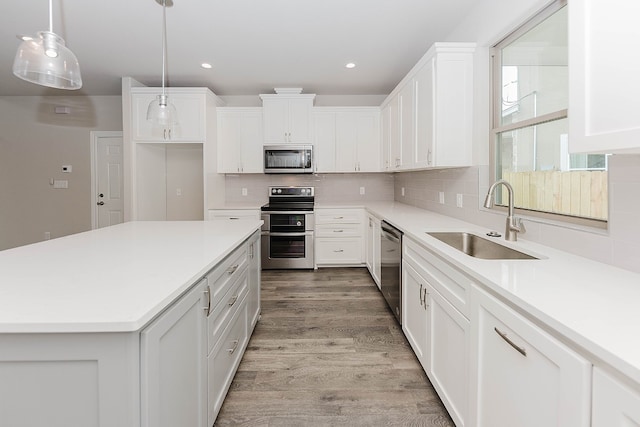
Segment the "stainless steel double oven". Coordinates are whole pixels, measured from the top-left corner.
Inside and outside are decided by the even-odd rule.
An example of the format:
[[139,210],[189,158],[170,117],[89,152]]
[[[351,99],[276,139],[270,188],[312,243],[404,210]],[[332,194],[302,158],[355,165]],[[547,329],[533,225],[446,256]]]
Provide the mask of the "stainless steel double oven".
[[263,221],[261,242],[262,264],[262,269],[314,269],[314,229],[315,225],[314,212],[314,187],[269,187],[269,203],[261,208]]

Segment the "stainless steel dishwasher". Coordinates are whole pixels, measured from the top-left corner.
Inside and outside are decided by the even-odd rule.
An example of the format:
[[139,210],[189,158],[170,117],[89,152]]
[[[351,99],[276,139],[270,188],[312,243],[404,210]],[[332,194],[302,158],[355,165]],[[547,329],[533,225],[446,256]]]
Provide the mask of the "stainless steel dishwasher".
[[381,291],[386,301],[400,324],[402,324],[401,301],[401,268],[402,232],[383,220],[381,226],[380,242],[381,258]]

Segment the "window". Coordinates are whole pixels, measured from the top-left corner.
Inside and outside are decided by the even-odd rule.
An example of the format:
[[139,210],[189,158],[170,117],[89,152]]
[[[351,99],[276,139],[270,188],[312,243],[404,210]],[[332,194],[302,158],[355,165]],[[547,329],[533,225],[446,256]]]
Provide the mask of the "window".
[[[550,216],[556,219],[582,222],[585,218],[590,225],[607,225],[607,155],[569,154],[568,143],[568,24],[566,0],[558,0],[495,46],[493,50],[494,106],[492,116],[492,169],[495,179],[506,179],[515,189],[515,206],[533,216]],[[496,193],[496,205],[505,205],[508,199],[505,189]]]

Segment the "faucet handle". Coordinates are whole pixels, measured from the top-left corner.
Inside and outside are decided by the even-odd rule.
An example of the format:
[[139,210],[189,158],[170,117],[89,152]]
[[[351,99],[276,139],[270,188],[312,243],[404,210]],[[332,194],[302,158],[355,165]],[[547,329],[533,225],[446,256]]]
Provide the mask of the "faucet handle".
[[521,218],[517,217],[513,217],[513,224],[514,231],[516,231],[521,234],[522,234],[526,233],[526,229],[524,223]]

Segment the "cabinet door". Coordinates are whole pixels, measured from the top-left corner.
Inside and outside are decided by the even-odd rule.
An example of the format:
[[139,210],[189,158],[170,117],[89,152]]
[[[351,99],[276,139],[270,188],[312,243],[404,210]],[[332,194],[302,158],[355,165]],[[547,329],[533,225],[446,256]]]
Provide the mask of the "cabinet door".
[[218,139],[217,143],[218,159],[218,173],[239,173],[241,164],[239,146],[241,142],[241,131],[242,127],[241,120],[241,114],[238,112],[218,112]]
[[207,343],[204,294],[206,280],[205,279],[141,332],[141,418],[143,427],[172,427],[176,426],[195,427],[205,427],[207,418],[207,376],[206,357]]
[[142,142],[203,142],[205,138],[205,94],[191,94],[169,93],[168,99],[176,108],[178,122],[169,128],[154,126],[146,118],[147,109],[149,104],[158,95],[149,93],[139,94],[132,93],[131,97],[132,103],[132,140]]
[[600,369],[594,367],[593,374],[593,395],[592,418],[592,427],[627,427],[640,426],[640,393],[621,383]]
[[300,99],[289,99],[288,124],[289,142],[296,143],[312,143],[311,125],[312,107],[312,100],[305,98]]
[[357,143],[357,117],[354,113],[348,112],[341,112],[336,114],[336,172],[353,172],[357,171],[357,153],[356,149]]
[[413,80],[409,80],[405,86],[401,90],[399,94],[400,118],[400,156],[402,169],[408,169],[413,168],[416,156],[415,154],[414,123],[414,93]]
[[380,122],[379,111],[374,112],[368,112],[356,113],[355,122],[357,137],[356,135],[357,172],[378,172],[381,170],[380,165]]
[[316,112],[313,114],[314,122],[314,155],[317,172],[336,172],[336,132],[335,113],[331,112]]
[[434,83],[433,60],[429,60],[418,72],[414,80],[416,97],[415,104],[416,112],[415,159],[414,163],[416,168],[425,168],[433,165],[434,122],[434,113],[433,109],[434,105]]
[[578,355],[492,297],[475,288],[474,296],[478,297],[477,314],[474,323],[477,354],[477,382],[475,407],[477,422],[472,424],[481,427],[553,427],[588,427],[590,419],[590,364]]
[[371,275],[379,289],[380,287],[380,275],[381,271],[380,256],[380,220],[371,215],[368,215],[368,223],[366,243],[366,264]]
[[569,32],[569,138],[569,150],[576,153],[585,152],[607,153],[616,152],[640,152],[640,116],[634,106],[640,96],[640,58],[635,54],[640,34],[637,18],[640,13],[639,2],[623,0],[613,0],[605,2],[594,0],[572,1],[568,10]]
[[391,152],[391,134],[390,130],[391,114],[391,104],[389,103],[382,108],[381,115],[381,125],[380,129],[381,133],[381,166],[383,171],[388,171],[392,169]]
[[260,233],[256,232],[252,238],[251,237],[248,243],[249,247],[249,261],[248,270],[249,292],[247,299],[248,321],[248,335],[250,336],[259,318],[261,310],[261,303],[260,299],[261,293],[260,285],[261,279],[261,255],[260,251],[261,247],[260,240]]
[[266,143],[277,143],[288,142],[287,136],[288,132],[288,122],[289,106],[288,99],[278,99],[270,98],[268,99],[263,99],[263,119],[264,141]]
[[262,113],[261,109],[253,109],[255,110],[242,112],[241,125],[241,142],[239,146],[241,167],[240,173],[263,173],[263,152]]
[[429,316],[429,353],[427,359],[427,373],[431,381],[456,425],[460,427],[468,425],[467,420],[469,397],[469,373],[470,362],[469,358],[470,338],[470,321],[458,311],[439,293],[430,286],[427,289],[427,309]]
[[402,268],[402,328],[415,354],[425,370],[427,366],[426,361],[427,354],[428,324],[428,318],[426,310],[426,283],[418,273],[407,263],[403,261]]
[[398,170],[402,166],[401,149],[401,138],[400,133],[401,129],[400,124],[400,99],[399,95],[396,95],[389,104],[389,115],[390,119],[389,123],[390,153],[390,170]]

